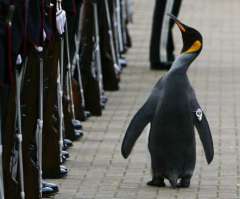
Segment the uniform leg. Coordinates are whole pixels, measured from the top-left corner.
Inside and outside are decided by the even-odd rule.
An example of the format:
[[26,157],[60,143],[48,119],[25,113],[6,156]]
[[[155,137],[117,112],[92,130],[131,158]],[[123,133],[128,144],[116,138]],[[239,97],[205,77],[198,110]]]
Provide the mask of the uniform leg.
[[155,3],[155,5],[153,17],[152,28],[150,44],[150,62],[151,66],[158,65],[160,64],[160,42],[162,29],[164,14],[164,12],[166,4],[166,0],[156,0]]
[[[173,34],[172,30],[174,25],[175,24],[173,20],[170,20],[169,32],[168,36],[167,45],[167,56],[169,61],[174,61],[175,58],[174,53],[175,48],[174,45]],[[175,0],[174,3],[172,11],[172,14],[176,16],[177,17],[179,13],[182,1],[183,0]]]

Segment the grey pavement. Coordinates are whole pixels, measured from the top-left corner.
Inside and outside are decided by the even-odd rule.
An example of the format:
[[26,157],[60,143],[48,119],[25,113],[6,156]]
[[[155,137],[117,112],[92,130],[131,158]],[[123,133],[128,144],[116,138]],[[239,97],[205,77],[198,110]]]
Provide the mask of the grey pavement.
[[[197,134],[197,160],[196,167],[190,188],[173,190],[169,187],[163,188],[154,188],[146,186],[146,182],[150,180],[151,176],[146,155],[145,131],[138,141],[129,159],[123,159],[120,153],[121,142],[129,122],[133,115],[144,102],[155,82],[162,76],[163,72],[150,71],[148,61],[150,30],[154,0],[135,0],[135,7],[134,23],[131,27],[131,33],[133,40],[133,47],[128,53],[129,67],[123,71],[120,92],[107,93],[109,101],[102,117],[93,117],[84,123],[85,135],[81,141],[74,143],[74,147],[70,149],[71,157],[66,166],[70,169],[68,177],[60,180],[52,181],[60,185],[60,193],[54,197],[58,199],[217,199],[235,199],[240,198],[240,126],[240,65],[239,61],[240,45],[240,0],[184,0],[179,18],[188,24],[196,28],[204,35],[204,47],[200,56],[191,66],[188,73],[199,100],[208,118],[212,131],[215,149],[215,158],[211,165],[207,165],[201,144]],[[174,34],[177,48],[175,53],[179,53],[182,43],[179,31],[175,27]]]

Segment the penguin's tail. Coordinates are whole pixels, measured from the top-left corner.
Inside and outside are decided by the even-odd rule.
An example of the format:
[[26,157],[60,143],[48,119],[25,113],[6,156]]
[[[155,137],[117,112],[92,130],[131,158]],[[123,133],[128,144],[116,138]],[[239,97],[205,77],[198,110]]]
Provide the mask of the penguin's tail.
[[172,175],[168,178],[170,183],[172,187],[173,188],[175,188],[173,189],[177,188],[178,178],[176,175]]

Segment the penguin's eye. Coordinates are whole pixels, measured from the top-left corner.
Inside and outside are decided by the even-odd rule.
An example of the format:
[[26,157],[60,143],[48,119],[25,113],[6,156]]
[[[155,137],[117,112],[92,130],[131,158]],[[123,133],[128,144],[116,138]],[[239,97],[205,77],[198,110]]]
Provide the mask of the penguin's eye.
[[198,40],[196,40],[190,48],[186,51],[184,52],[187,53],[193,53],[199,51],[202,45],[202,43]]

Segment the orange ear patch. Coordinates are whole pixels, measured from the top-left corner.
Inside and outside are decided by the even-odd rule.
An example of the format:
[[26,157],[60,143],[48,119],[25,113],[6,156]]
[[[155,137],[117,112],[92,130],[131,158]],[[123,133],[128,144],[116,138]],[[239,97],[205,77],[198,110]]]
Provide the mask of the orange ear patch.
[[202,47],[202,43],[198,40],[196,41],[195,41],[191,47],[186,51],[183,53],[192,53],[196,52]]

